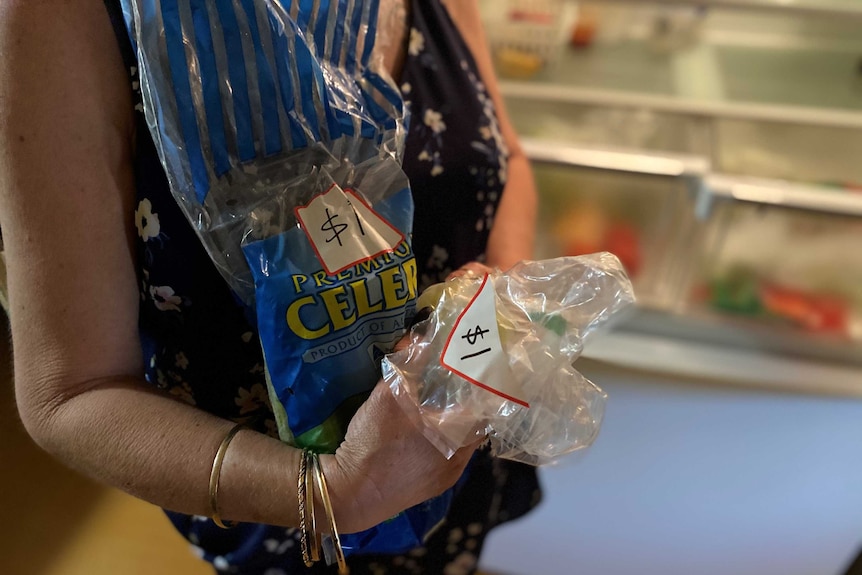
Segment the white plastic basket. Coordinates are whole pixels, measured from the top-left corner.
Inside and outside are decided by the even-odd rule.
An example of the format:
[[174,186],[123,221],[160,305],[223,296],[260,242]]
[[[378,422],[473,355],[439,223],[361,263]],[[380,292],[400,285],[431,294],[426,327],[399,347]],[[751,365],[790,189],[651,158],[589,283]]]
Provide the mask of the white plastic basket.
[[500,74],[505,76],[528,77],[554,64],[567,43],[577,18],[577,4],[572,0],[482,0],[482,12],[491,51]]

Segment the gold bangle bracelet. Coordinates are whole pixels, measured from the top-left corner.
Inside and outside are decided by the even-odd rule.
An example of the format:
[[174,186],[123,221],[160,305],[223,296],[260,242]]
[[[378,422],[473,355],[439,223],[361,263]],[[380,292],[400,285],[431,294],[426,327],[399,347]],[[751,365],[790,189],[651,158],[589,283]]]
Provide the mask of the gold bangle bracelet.
[[349,569],[347,566],[336,524],[332,505],[327,486],[325,477],[323,473],[319,458],[316,454],[312,454],[313,467],[319,490],[329,525],[331,538],[335,559],[338,565],[338,571],[339,575],[349,575]]
[[306,510],[306,518],[305,527],[308,531],[310,536],[310,557],[312,562],[316,562],[320,560],[320,545],[316,522],[314,495],[314,479],[313,472],[308,470],[313,468],[313,457],[310,451],[304,450],[303,455],[307,472],[305,476]]
[[214,523],[221,528],[226,529],[233,527],[235,524],[223,522],[218,511],[218,494],[220,475],[226,452],[230,443],[239,431],[246,426],[243,424],[237,424],[229,431],[221,443],[213,461],[209,484],[209,493],[211,512],[211,517]]
[[300,547],[303,561],[306,567],[311,567],[313,562],[309,553],[309,535],[307,527],[306,507],[308,499],[308,493],[307,489],[309,473],[307,465],[308,461],[307,456],[307,450],[302,449],[297,480],[297,488],[298,506],[300,537]]

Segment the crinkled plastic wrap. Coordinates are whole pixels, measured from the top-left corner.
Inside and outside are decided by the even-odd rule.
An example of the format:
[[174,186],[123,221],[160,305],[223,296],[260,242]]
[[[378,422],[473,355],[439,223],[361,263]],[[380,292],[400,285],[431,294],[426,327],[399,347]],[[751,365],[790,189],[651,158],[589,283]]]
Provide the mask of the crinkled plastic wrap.
[[172,191],[223,276],[246,304],[254,301],[254,282],[240,242],[261,239],[295,227],[293,208],[325,188],[328,176],[341,183],[360,164],[394,159],[385,178],[400,174],[400,157],[405,136],[403,102],[397,89],[373,58],[379,2],[375,0],[318,0],[311,2],[280,0],[121,0],[138,58],[145,114]]
[[599,431],[606,397],[604,392],[572,367],[589,336],[635,300],[631,284],[618,258],[606,252],[593,255],[523,262],[505,273],[494,273],[483,278],[463,277],[430,287],[420,298],[419,307],[433,306],[432,316],[411,328],[410,346],[384,359],[384,378],[406,412],[411,415],[429,440],[448,457],[458,449],[488,434],[496,456],[536,465],[552,463],[563,455],[590,445]]
[[[379,0],[122,0],[126,21],[139,62],[144,113],[173,194],[222,275],[242,302],[254,310],[266,362],[269,394],[282,440],[320,452],[333,452],[342,439],[350,418],[379,379],[379,362],[403,333],[405,320],[416,308],[416,266],[411,247],[413,204],[408,182],[400,166],[405,134],[405,108],[398,89],[384,71],[375,42],[392,40],[377,37]],[[342,538],[346,552],[403,552],[415,546],[445,514],[452,492],[404,513],[369,532]]]

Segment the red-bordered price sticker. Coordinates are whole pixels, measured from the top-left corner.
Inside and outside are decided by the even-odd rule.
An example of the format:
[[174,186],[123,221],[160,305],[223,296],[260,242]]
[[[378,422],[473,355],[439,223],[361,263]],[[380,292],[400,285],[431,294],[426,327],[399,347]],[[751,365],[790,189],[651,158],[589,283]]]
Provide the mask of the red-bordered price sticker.
[[370,207],[360,196],[351,190],[342,190],[338,185],[332,185],[327,191],[317,195],[305,206],[295,208],[295,214],[319,260],[328,275],[334,275],[360,263],[392,251],[406,239],[404,235]]
[[522,393],[517,384],[512,378],[501,342],[496,317],[496,302],[493,284],[486,273],[480,288],[458,317],[445,345],[440,361],[444,367],[475,385],[529,409],[529,404],[521,398]]

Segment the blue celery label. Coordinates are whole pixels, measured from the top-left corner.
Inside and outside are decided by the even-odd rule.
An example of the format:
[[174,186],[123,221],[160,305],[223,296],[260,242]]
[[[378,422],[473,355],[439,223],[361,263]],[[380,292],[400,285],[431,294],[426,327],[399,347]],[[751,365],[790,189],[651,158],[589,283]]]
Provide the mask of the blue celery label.
[[[273,393],[286,415],[286,421],[279,422],[282,439],[291,439],[300,445],[330,452],[339,444],[352,413],[378,381],[380,357],[391,349],[404,332],[404,318],[416,305],[417,268],[409,241],[404,240],[392,250],[332,274],[325,271],[305,233],[298,226],[282,234],[247,245],[243,250],[254,272],[258,323]],[[405,232],[410,230],[410,191],[405,190],[373,206],[377,213],[397,229]]]
[[[254,273],[258,324],[268,370],[270,391],[282,439],[319,452],[333,452],[342,440],[350,419],[380,378],[380,360],[403,334],[405,318],[414,313],[417,294],[417,267],[409,240],[402,241],[392,250],[332,274],[325,271],[304,231],[297,227],[282,234],[244,246],[244,253]],[[361,533],[342,536],[342,543],[347,554],[368,553],[402,553],[418,546],[444,518],[455,492],[448,490],[444,494],[407,510],[386,522]],[[412,222],[412,199],[408,188],[374,205],[375,212],[408,238]]]

